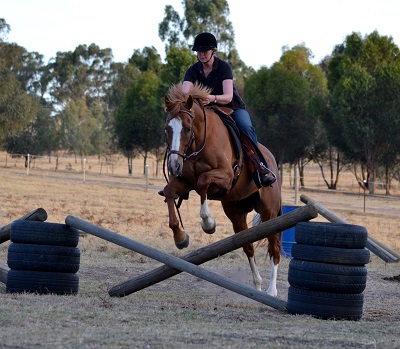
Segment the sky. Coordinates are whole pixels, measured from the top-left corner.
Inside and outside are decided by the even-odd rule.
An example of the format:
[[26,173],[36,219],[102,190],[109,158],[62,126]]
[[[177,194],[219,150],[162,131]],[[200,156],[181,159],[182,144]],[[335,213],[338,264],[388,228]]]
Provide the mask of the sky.
[[[391,36],[396,44],[400,47],[400,27],[398,23],[400,0],[290,0],[228,0],[230,12],[229,19],[233,25],[236,47],[240,57],[245,64],[257,70],[262,66],[269,67],[280,59],[283,46],[290,47],[303,43],[313,54],[312,63],[317,64],[326,56],[330,54],[335,46],[344,42],[346,36],[355,31],[363,36],[377,30],[380,35]],[[127,62],[135,49],[141,50],[147,46],[154,46],[164,60],[164,44],[158,36],[158,24],[163,20],[165,5],[171,5],[182,15],[182,0],[29,0],[0,0],[0,18],[4,18],[12,28],[5,41],[16,43],[31,52],[35,51],[44,55],[45,63],[56,56],[57,52],[73,51],[78,45],[95,43],[101,48],[112,48],[115,62]]]

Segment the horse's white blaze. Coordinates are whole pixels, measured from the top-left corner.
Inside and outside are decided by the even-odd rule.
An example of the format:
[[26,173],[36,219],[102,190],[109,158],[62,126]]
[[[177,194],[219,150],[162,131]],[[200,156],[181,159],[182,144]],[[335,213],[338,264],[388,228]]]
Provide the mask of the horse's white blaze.
[[275,265],[274,263],[274,259],[272,256],[270,260],[271,264],[270,283],[268,288],[267,293],[268,294],[275,297],[277,296],[277,289],[276,285],[277,279],[278,265]]
[[214,229],[216,225],[215,220],[211,215],[210,210],[208,204],[208,200],[205,200],[200,209],[200,216],[202,220],[201,226],[204,231],[210,231]]
[[[182,124],[182,120],[181,120],[177,118],[173,118],[168,124],[171,128],[172,129],[172,133],[171,150],[178,151],[179,151],[180,144],[181,140],[181,132],[183,127]],[[171,165],[177,163],[178,159],[178,155],[176,154],[171,154],[170,159],[170,161]]]
[[257,290],[261,291],[262,279],[258,269],[255,262],[255,258],[254,256],[248,258],[253,277],[253,281],[254,285]]

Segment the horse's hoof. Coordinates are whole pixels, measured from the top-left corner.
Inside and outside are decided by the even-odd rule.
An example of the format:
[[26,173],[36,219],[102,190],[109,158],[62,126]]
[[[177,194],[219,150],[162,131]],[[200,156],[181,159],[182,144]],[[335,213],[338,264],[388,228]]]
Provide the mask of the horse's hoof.
[[203,219],[201,223],[202,230],[206,233],[209,234],[213,234],[216,230],[216,222],[214,218],[210,217],[207,219]]
[[175,242],[176,247],[179,249],[187,248],[189,245],[189,235],[186,234],[185,239],[180,242]]
[[277,297],[277,289],[268,288],[267,292],[266,293],[271,296],[276,297]]
[[211,234],[215,233],[216,229],[215,226],[214,228],[207,230],[206,231],[203,227],[203,231],[206,233],[211,235]]

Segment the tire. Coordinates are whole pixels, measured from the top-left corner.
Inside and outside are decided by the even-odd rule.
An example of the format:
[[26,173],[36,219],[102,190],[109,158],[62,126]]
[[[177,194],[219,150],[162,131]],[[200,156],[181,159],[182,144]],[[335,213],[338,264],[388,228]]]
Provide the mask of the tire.
[[358,266],[367,264],[370,260],[370,251],[367,249],[349,249],[330,247],[325,247],[308,245],[304,244],[297,243],[292,245],[292,257],[301,260],[313,262],[326,263],[345,265],[351,265]]
[[77,294],[79,286],[79,278],[78,274],[68,273],[47,272],[15,270],[11,269],[8,271],[6,291],[12,293],[18,293],[23,292],[43,294],[50,294],[50,293],[62,295],[66,295]]
[[11,223],[10,236],[11,242],[25,244],[51,245],[58,246],[75,247],[78,245],[79,237],[79,230],[68,226],[65,224],[18,220]]
[[79,270],[80,262],[80,252],[79,248],[58,246],[40,245],[26,244],[10,243],[8,250],[8,264],[9,268],[17,270],[38,271],[69,273],[75,273]]
[[304,261],[293,259],[289,263],[288,281],[291,286],[303,289],[324,292],[344,293],[353,294],[361,293],[366,289],[367,275],[367,268],[364,266],[356,266],[329,264]]
[[299,243],[320,246],[354,249],[361,249],[366,247],[368,235],[365,227],[356,225],[339,223],[317,222],[299,222],[295,228],[295,241]]
[[350,320],[358,320],[362,317],[364,297],[362,293],[356,294],[331,293],[306,290],[290,286],[288,293],[287,311],[291,314],[304,314],[311,315],[318,318],[325,319]]

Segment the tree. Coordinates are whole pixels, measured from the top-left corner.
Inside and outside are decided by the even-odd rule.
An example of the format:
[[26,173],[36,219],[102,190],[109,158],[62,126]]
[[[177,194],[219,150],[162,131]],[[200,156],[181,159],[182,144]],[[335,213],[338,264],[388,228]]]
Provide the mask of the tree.
[[275,155],[282,168],[283,163],[296,164],[299,168],[302,185],[304,185],[304,171],[305,161],[310,158],[309,148],[315,135],[317,122],[324,96],[327,92],[326,81],[322,71],[318,66],[314,66],[310,63],[311,51],[303,45],[298,45],[290,49],[284,48],[280,61],[276,63],[270,68],[263,67],[252,75],[246,80],[245,99],[254,118],[254,122],[257,128],[258,137],[260,142],[268,146]]
[[82,99],[69,101],[64,109],[57,117],[61,130],[61,140],[63,148],[69,150],[82,158],[87,155],[100,154],[104,150],[106,141],[104,137],[104,115],[100,104],[96,101],[88,105],[86,98],[80,98]]
[[5,148],[7,152],[17,154],[45,155],[43,154],[50,156],[53,150],[55,150],[57,140],[56,135],[55,120],[51,115],[51,108],[43,103],[43,101],[41,102],[35,121],[29,123],[22,131],[17,134],[8,136],[5,142]]
[[171,46],[171,47],[167,54],[166,59],[166,63],[163,67],[161,75],[161,79],[163,84],[164,91],[167,91],[170,86],[177,83],[182,80],[186,70],[190,65],[194,64],[197,60],[196,58],[189,49],[185,47],[179,48],[176,46]]
[[[182,4],[184,11],[184,15],[182,19],[178,12],[170,5],[165,6],[165,12],[163,21],[159,25],[159,36],[163,42],[166,42],[166,55],[172,47],[179,48],[188,47],[193,43],[195,36],[202,32],[210,32],[215,35],[218,43],[218,56],[229,61],[234,72],[236,86],[242,92],[244,79],[252,70],[243,63],[235,46],[235,38],[233,26],[229,19],[229,8],[228,1],[224,0],[209,0],[203,1],[183,0]],[[189,67],[185,66],[186,70]]]
[[93,98],[104,98],[106,91],[109,87],[109,82],[110,66],[112,62],[112,52],[110,48],[101,49],[94,43],[89,46],[85,45],[80,45],[72,52],[57,52],[56,58],[47,65],[44,81],[48,84],[47,88],[55,103],[61,105],[68,100],[78,100],[87,95]]
[[162,94],[160,90],[161,81],[158,75],[152,71],[146,71],[141,73],[137,79],[133,82],[116,113],[115,128],[115,132],[118,139],[119,148],[128,159],[128,171],[131,176],[132,172],[132,159],[137,152],[143,155],[145,169],[147,158],[149,152],[158,148],[163,144],[163,127],[165,116],[162,101]]
[[0,18],[0,42],[4,41],[6,38],[8,34],[11,29],[10,25],[8,24],[4,18]]
[[34,121],[39,107],[38,100],[31,96],[21,89],[20,84],[15,75],[8,71],[0,68],[0,147],[2,146],[5,139],[8,136],[14,135],[23,130],[28,125]]
[[332,122],[340,128],[341,133],[331,133],[331,139],[338,148],[349,156],[355,163],[359,162],[367,172],[366,176],[355,174],[361,187],[365,185],[362,178],[366,178],[370,193],[374,193],[378,166],[383,163],[385,156],[385,150],[393,143],[392,132],[399,132],[398,125],[399,115],[397,111],[398,101],[397,86],[395,93],[389,87],[397,85],[400,77],[398,73],[399,49],[394,43],[391,37],[381,36],[375,31],[363,38],[357,32],[347,36],[343,44],[339,45],[334,49],[333,57],[328,66],[329,73],[328,81],[332,96],[332,105],[333,109]]

